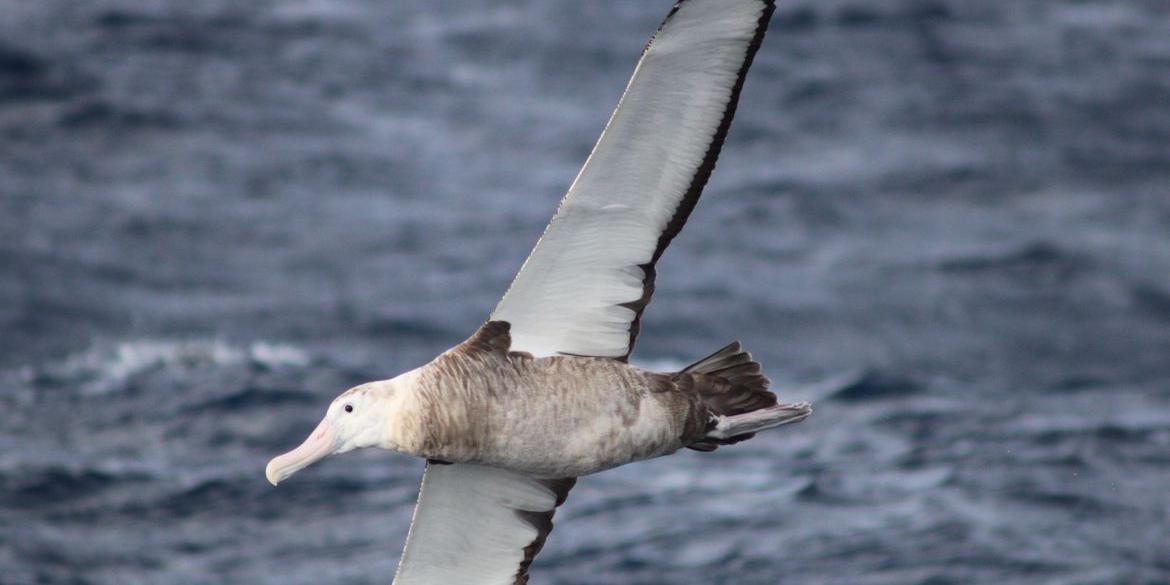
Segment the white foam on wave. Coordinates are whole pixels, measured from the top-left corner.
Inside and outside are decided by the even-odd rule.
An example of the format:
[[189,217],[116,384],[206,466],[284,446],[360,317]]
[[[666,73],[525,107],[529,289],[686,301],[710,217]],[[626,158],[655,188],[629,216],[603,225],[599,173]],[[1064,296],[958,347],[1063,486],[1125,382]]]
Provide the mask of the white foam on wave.
[[234,344],[221,340],[186,340],[143,339],[110,344],[98,344],[41,370],[60,380],[77,380],[82,393],[91,395],[109,393],[125,386],[126,379],[157,369],[190,369],[211,366],[226,366],[253,364],[268,368],[295,367],[307,365],[310,361],[307,352],[293,345],[263,341],[256,341],[246,344]]

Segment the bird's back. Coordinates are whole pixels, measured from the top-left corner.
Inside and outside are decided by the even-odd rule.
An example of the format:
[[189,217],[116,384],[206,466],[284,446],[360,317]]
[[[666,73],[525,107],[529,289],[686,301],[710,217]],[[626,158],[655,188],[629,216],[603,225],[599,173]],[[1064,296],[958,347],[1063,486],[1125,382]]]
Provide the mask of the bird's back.
[[591,473],[636,460],[668,454],[684,446],[684,438],[705,422],[706,410],[694,392],[682,391],[669,375],[650,372],[613,359],[570,356],[535,358],[523,353],[463,351],[457,348],[423,368],[419,390],[429,413],[427,426],[435,431],[423,454],[434,459],[495,465],[546,477],[568,477]]

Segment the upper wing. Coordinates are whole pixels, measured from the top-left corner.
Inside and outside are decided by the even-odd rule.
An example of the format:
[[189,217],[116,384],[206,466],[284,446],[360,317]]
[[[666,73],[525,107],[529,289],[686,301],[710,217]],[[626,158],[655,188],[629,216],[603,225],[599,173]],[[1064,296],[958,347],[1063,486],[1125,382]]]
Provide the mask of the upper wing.
[[[627,358],[638,331],[638,320],[653,291],[654,263],[685,222],[711,172],[735,110],[742,82],[774,9],[772,0],[683,0],[676,5],[646,47],[616,111],[545,232],[490,319],[511,322],[512,349],[544,356],[558,353]],[[443,583],[498,585],[527,583],[527,569],[551,529],[554,511],[576,480],[540,480],[509,471],[479,465],[428,465],[395,585],[433,585]]]
[[521,474],[497,468],[463,464],[443,465],[427,464],[418,501],[394,585],[474,584],[481,585],[510,585],[527,583],[527,568],[539,551],[552,527],[552,514],[563,501],[575,480],[537,480]]
[[539,357],[561,353],[626,359],[632,350],[641,314],[653,291],[655,262],[685,223],[711,173],[735,111],[744,78],[763,36],[774,8],[772,0],[683,0],[676,5],[644,50],[628,86],[600,138],[545,231],[490,318],[512,323],[513,348]]

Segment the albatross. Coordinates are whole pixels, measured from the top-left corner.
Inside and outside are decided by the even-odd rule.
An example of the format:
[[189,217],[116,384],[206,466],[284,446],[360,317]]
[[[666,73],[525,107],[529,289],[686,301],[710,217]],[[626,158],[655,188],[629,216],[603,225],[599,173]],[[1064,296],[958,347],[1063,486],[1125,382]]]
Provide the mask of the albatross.
[[601,136],[543,234],[485,324],[468,339],[421,366],[390,379],[365,383],[342,393],[330,404],[322,421],[300,446],[271,460],[265,474],[273,485],[326,456],[372,446],[427,459],[419,496],[394,584],[527,584],[528,569],[551,530],[553,514],[580,476],[689,448],[704,452],[748,439],[759,431],[803,420],[812,412],[809,403],[779,404],[759,366],[737,341],[676,372],[653,372],[628,364],[644,311],[654,290],[655,264],[689,217],[712,171],[731,122],[746,75],[773,13],[773,0],[682,0],[675,5],[644,48],[627,87]]

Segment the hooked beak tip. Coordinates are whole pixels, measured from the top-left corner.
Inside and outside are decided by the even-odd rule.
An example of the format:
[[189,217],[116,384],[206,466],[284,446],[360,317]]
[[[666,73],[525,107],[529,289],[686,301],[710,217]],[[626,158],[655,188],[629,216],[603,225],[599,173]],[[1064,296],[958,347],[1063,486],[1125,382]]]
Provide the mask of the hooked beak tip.
[[275,469],[274,470],[273,462],[269,462],[266,468],[266,480],[274,486],[277,486],[281,479]]
[[326,418],[318,426],[301,445],[289,452],[274,458],[266,465],[266,479],[274,486],[299,470],[335,452],[338,447],[337,437]]

